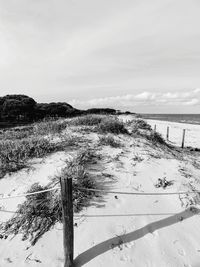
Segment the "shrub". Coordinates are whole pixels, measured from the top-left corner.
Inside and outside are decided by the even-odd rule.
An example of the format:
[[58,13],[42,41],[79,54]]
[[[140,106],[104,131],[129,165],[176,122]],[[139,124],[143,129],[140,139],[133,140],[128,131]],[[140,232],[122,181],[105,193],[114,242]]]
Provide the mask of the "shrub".
[[114,138],[113,136],[109,135],[107,136],[105,136],[99,137],[99,143],[102,145],[108,145],[112,147],[115,147],[116,148],[121,146],[121,143]]
[[128,132],[126,128],[125,129],[125,124],[117,118],[107,117],[109,118],[103,118],[105,119],[101,121],[98,126],[98,130],[102,133],[106,133],[121,134],[127,134]]

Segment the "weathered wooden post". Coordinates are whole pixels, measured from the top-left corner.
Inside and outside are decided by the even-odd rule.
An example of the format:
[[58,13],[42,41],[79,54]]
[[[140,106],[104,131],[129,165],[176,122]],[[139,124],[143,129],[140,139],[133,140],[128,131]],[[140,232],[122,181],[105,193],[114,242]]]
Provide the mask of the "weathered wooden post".
[[63,235],[64,255],[64,259],[65,257],[64,263],[64,267],[73,267],[74,241],[73,218],[73,210],[72,189],[72,178],[63,178],[65,179],[60,178],[61,190],[62,214],[63,212]]
[[167,133],[166,138],[168,142],[169,139],[169,126],[167,126]]
[[182,142],[182,146],[180,147],[184,148],[185,136],[185,129],[183,129]]
[[154,126],[154,132],[156,132],[156,123]]

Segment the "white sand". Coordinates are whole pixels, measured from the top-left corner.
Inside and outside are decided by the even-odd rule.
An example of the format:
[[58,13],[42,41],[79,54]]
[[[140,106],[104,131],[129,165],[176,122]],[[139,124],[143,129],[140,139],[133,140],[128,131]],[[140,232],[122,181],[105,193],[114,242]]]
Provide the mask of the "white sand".
[[166,121],[152,120],[147,120],[147,121],[152,127],[154,129],[155,124],[157,132],[161,133],[164,138],[166,139],[167,130],[167,126],[169,126],[169,141],[170,141],[179,146],[181,146],[182,142],[183,129],[185,129],[186,130],[185,135],[185,146],[197,147],[200,148],[200,125],[182,123],[170,122]]
[[[75,228],[75,266],[87,266],[96,267],[105,266],[114,267],[118,266],[157,267],[200,267],[200,234],[199,227],[200,223],[199,216],[187,210],[189,205],[194,204],[199,209],[199,199],[189,195],[147,196],[120,195],[106,194],[101,201],[96,201],[96,206],[91,206],[80,213],[81,217],[74,219],[77,224]],[[147,145],[146,141],[127,137],[120,137],[126,146],[119,149],[105,147],[100,151],[104,157],[102,174],[107,173],[113,176],[105,180],[105,185],[109,185],[111,190],[134,192],[176,192],[184,190],[200,189],[200,170],[192,165],[193,159],[177,159]],[[27,266],[63,267],[62,230],[62,225],[57,224],[55,228],[48,232],[32,247],[26,249],[29,245],[28,241],[21,241],[20,236],[13,239],[0,240],[0,266]],[[43,175],[46,180],[53,172],[48,166],[55,166],[54,171],[59,171],[63,157],[60,154],[49,158],[53,165],[44,162],[42,166],[37,167],[31,176],[34,183],[39,175],[40,169],[48,165],[47,169]],[[25,176],[20,180],[19,175],[15,174],[10,177],[0,180],[0,188],[6,189],[6,193],[11,192],[11,188],[16,188],[19,182],[19,187],[27,187],[23,183]],[[173,180],[173,185],[165,189],[159,189],[154,186],[160,178],[164,177],[168,180]],[[174,124],[174,128],[181,131],[182,124]],[[158,125],[158,132],[161,127],[166,128],[166,124],[163,122]],[[194,159],[199,163],[199,156]],[[170,135],[173,139],[174,129]],[[190,127],[193,131],[193,125],[186,125]],[[12,208],[16,208],[15,202]]]

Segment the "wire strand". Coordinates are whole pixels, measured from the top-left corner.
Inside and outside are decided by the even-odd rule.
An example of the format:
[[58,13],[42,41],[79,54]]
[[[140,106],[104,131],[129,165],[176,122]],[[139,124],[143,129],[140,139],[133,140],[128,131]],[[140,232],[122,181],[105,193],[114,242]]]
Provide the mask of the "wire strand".
[[95,189],[87,188],[77,187],[78,190],[89,191],[94,192],[114,194],[131,195],[172,195],[189,194],[200,193],[200,191],[190,191],[174,192],[126,192],[112,191],[100,189]]
[[0,200],[15,198],[21,197],[32,196],[30,195],[40,194],[46,192],[54,191],[55,190],[60,189],[60,187],[55,187],[53,188],[52,188],[44,190],[33,192],[25,194],[14,195],[12,196],[1,197]]

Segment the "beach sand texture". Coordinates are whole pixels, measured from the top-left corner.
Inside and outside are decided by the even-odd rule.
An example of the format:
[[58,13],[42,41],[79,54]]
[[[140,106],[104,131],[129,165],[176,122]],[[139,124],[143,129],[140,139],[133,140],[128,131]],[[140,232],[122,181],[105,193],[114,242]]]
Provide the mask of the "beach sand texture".
[[166,121],[154,120],[147,120],[147,122],[152,126],[152,130],[156,124],[156,129],[166,140],[167,131],[167,127],[169,127],[169,141],[173,144],[179,146],[181,146],[182,142],[183,129],[185,129],[185,146],[188,146],[200,148],[200,125],[193,124],[179,123]]
[[[99,200],[95,199],[92,206],[84,209],[74,220],[76,224],[75,229],[75,266],[85,266],[98,267],[102,266],[119,267],[123,266],[152,267],[196,267],[200,266],[200,254],[199,207],[200,199],[198,194],[194,194],[149,196],[106,194]],[[98,153],[102,153],[103,161],[94,167],[94,173],[100,177],[108,190],[128,192],[158,192],[163,193],[172,192],[200,190],[200,169],[196,166],[200,166],[200,156],[190,156],[186,157],[180,153],[174,156],[167,151],[151,145],[145,139],[135,138],[129,136],[121,135],[117,137],[123,145],[120,149],[107,146],[98,147]],[[20,235],[12,239],[0,240],[0,266],[25,267],[39,266],[44,267],[63,267],[63,239],[62,224],[57,224],[53,229],[49,231],[31,248],[28,241],[22,241]],[[37,181],[41,182],[41,176],[44,184],[48,182],[50,176],[60,172],[64,161],[68,154],[59,152],[49,156],[44,160],[34,162],[33,167],[30,171],[24,170],[6,177],[0,180],[0,194],[17,194],[25,192],[32,183]],[[199,131],[200,127],[195,125],[185,125],[178,123],[156,122],[158,131],[164,134],[166,127],[170,126],[170,139],[178,145],[180,144],[181,133],[183,128],[187,128],[186,145],[198,144],[196,133],[200,137]],[[25,199],[13,199],[8,201],[1,201],[0,205],[2,210],[0,220],[5,222],[13,213],[3,212],[3,209],[15,211],[17,205]],[[172,185],[164,189],[155,187],[158,180],[165,177],[167,181],[172,181]],[[97,134],[93,133],[87,136],[94,144],[98,138]],[[195,206],[195,210],[190,210],[190,206]],[[148,121],[153,126],[155,121]]]

